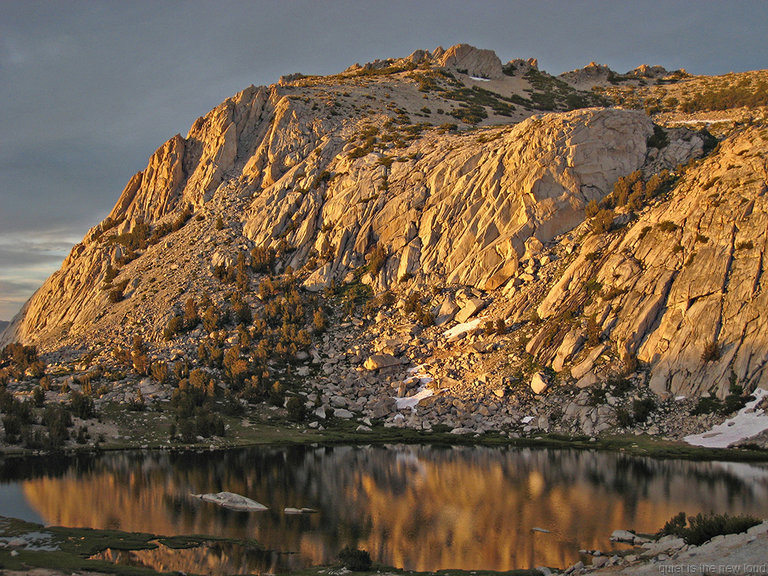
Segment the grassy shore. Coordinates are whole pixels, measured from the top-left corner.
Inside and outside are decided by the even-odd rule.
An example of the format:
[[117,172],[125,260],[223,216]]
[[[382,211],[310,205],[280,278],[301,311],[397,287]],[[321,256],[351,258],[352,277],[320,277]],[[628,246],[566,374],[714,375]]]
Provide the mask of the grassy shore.
[[[32,542],[31,549],[16,548],[0,548],[0,570],[26,573],[34,569],[50,570],[49,574],[71,574],[78,571],[84,571],[95,574],[117,574],[129,576],[148,576],[160,574],[179,574],[179,571],[159,572],[145,566],[116,563],[93,557],[107,550],[125,552],[153,550],[163,547],[174,550],[194,549],[225,545],[236,546],[250,551],[269,552],[256,541],[219,538],[203,535],[167,537],[153,534],[91,529],[59,527],[47,527],[37,524],[0,516],[0,540],[6,541],[21,540]],[[433,575],[448,576],[540,576],[540,572],[533,570],[517,570],[502,572],[484,571],[441,570],[434,572],[415,572],[377,564],[373,564],[369,570],[353,573],[362,576],[387,574],[407,576]],[[291,571],[293,576],[314,576],[349,573],[342,564],[322,566],[312,566]],[[43,547],[56,550],[33,549]]]
[[[114,423],[124,433],[118,438],[110,438],[95,445],[72,445],[61,452],[68,453],[149,449],[173,450],[226,449],[265,445],[350,444],[382,445],[387,444],[428,444],[446,446],[458,445],[467,446],[543,447],[569,449],[610,451],[657,458],[715,461],[768,462],[768,450],[752,448],[708,448],[693,446],[684,442],[643,435],[602,435],[594,438],[541,433],[518,437],[509,437],[497,432],[478,434],[451,434],[447,429],[428,431],[374,425],[370,431],[362,432],[356,430],[358,423],[345,420],[329,420],[322,431],[286,421],[264,421],[260,419],[227,418],[227,436],[210,438],[194,443],[185,443],[169,440],[167,419],[159,418],[157,413],[129,413],[117,412],[105,414],[105,419]],[[17,448],[7,448],[1,453],[7,457],[21,457],[41,453]]]

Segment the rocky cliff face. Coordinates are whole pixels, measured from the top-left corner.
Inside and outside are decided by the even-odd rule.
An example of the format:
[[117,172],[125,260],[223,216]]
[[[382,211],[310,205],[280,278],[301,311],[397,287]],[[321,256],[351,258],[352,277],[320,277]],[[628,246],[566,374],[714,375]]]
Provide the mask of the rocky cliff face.
[[[723,142],[712,156],[687,170],[670,194],[669,199],[643,211],[631,225],[607,236],[590,238],[537,308],[539,316],[550,320],[563,311],[588,281],[596,281],[600,296],[585,307],[584,314],[596,317],[600,331],[616,346],[619,354],[633,355],[652,367],[649,384],[656,393],[698,395],[712,391],[723,394],[731,381],[744,384],[750,389],[767,386],[768,334],[758,311],[764,306],[763,254],[766,240],[766,154],[768,150],[765,130],[745,129]],[[572,354],[584,338],[578,328],[562,344]],[[535,352],[546,355],[544,347]]]
[[[562,380],[590,386],[623,366],[660,394],[726,393],[731,382],[768,387],[768,333],[759,312],[764,306],[763,254],[766,243],[766,158],[768,143],[764,129],[748,127],[731,136],[701,163],[690,162],[704,154],[705,137],[689,129],[669,130],[658,143],[659,130],[644,112],[609,108],[564,109],[593,97],[563,83],[550,83],[546,95],[535,62],[517,61],[503,66],[494,53],[462,45],[352,68],[329,79],[294,75],[271,87],[248,88],[196,121],[185,138],[176,134],[151,156],[146,169],[130,179],[108,219],[94,228],[25,306],[1,339],[34,343],[49,352],[66,346],[105,347],[138,332],[160,346],[162,329],[184,300],[208,294],[221,303],[229,289],[214,276],[217,268],[235,267],[239,254],[259,250],[276,254],[276,272],[290,268],[308,292],[359,280],[376,294],[471,289],[492,314],[487,317],[530,332],[525,351],[537,362],[556,371]],[[608,201],[617,181],[640,170],[641,183],[671,169],[670,189],[630,209],[618,206],[602,230],[585,217],[586,205]],[[602,78],[606,70],[596,66],[571,78],[575,86],[592,72]],[[450,298],[433,302],[437,313],[454,313]],[[245,294],[254,308],[263,305],[254,294]]]

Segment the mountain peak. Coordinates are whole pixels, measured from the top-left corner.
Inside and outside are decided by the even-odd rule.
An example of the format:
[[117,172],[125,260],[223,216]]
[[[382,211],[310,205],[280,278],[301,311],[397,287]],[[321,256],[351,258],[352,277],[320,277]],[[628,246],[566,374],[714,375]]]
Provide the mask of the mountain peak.
[[490,79],[498,78],[502,76],[502,63],[494,51],[485,49],[479,49],[467,44],[458,44],[451,47],[440,56],[438,61],[441,66],[475,77]]

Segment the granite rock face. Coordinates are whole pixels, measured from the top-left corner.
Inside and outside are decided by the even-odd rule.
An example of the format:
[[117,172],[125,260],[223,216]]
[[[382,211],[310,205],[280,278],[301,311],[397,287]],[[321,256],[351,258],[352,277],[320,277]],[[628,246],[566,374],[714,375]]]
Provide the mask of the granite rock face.
[[[749,389],[768,385],[768,328],[765,324],[764,253],[766,245],[766,134],[757,127],[746,127],[697,164],[689,162],[703,155],[704,139],[684,127],[666,131],[667,139],[658,149],[647,145],[658,130],[644,112],[610,108],[590,108],[546,113],[523,106],[486,105],[481,129],[453,130],[464,111],[455,99],[483,79],[509,104],[513,89],[528,86],[520,72],[537,70],[535,61],[516,61],[513,79],[493,52],[459,44],[449,49],[415,53],[401,61],[381,61],[324,79],[295,74],[270,87],[249,87],[194,122],[186,137],[175,135],[150,157],[147,168],[130,179],[107,220],[93,228],[26,305],[0,340],[34,343],[47,351],[72,344],[123,338],[139,329],[148,341],[158,341],[171,314],[186,298],[209,294],[219,303],[229,289],[213,276],[217,269],[235,266],[239,254],[271,250],[276,256],[276,272],[291,268],[309,292],[359,279],[376,293],[446,287],[473,291],[457,306],[450,295],[434,307],[441,324],[473,317],[482,309],[483,320],[503,320],[515,330],[535,315],[537,324],[524,348],[539,364],[582,383],[596,382],[593,366],[604,358],[635,371],[639,360],[654,391],[661,394],[726,394],[733,378]],[[608,197],[618,179],[639,170],[647,177],[683,164],[670,191],[636,211],[616,210],[612,231],[592,234],[584,207]],[[133,246],[130,240],[141,230],[165,233]],[[596,64],[582,71],[578,78],[608,74]],[[466,302],[482,303],[464,314]]]
[[[724,396],[732,379],[748,388],[768,387],[768,329],[759,312],[766,305],[763,266],[767,221],[765,163],[768,141],[764,130],[746,130],[722,142],[716,153],[687,171],[667,200],[645,210],[632,224],[608,237],[591,236],[536,309],[542,318],[553,318],[567,308],[587,282],[595,280],[601,288],[601,296],[585,307],[585,315],[593,314],[602,330],[620,354],[633,356],[652,367],[649,385],[658,394],[698,395],[711,391]],[[561,346],[571,351],[574,335],[565,333]],[[562,368],[560,352],[555,359],[555,369]],[[543,346],[535,351],[544,357],[549,353]]]

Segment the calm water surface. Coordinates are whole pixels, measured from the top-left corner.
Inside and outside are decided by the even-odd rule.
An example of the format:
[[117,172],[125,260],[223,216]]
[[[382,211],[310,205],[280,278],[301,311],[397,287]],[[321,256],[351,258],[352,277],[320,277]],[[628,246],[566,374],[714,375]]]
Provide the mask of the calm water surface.
[[[367,549],[375,561],[414,570],[434,570],[447,568],[504,570],[542,565],[564,567],[580,559],[578,549],[610,550],[609,534],[617,528],[654,532],[677,511],[747,513],[768,518],[768,466],[714,462],[659,461],[618,454],[568,450],[466,447],[442,448],[425,446],[343,447],[271,447],[223,452],[180,454],[135,452],[74,459],[5,462],[0,468],[0,513],[55,525],[117,529],[170,535],[201,534],[257,540],[275,553],[259,553],[229,546],[182,552],[165,549],[141,553],[132,559],[157,568],[212,573],[277,571],[331,561],[345,545]],[[188,494],[223,491],[241,493],[271,508],[261,513],[234,512],[191,498]],[[316,514],[286,515],[284,507],[315,508]]]

